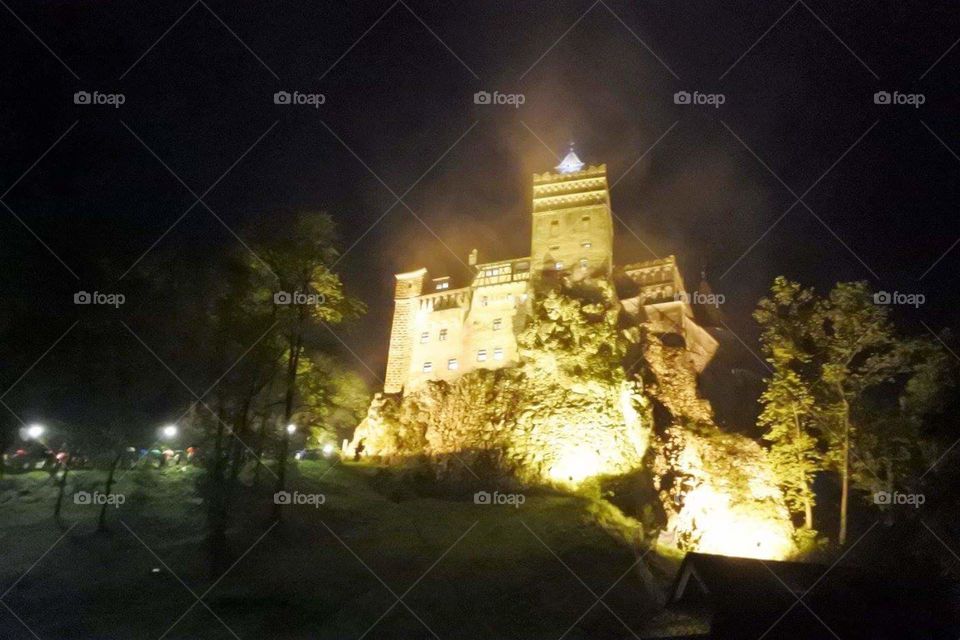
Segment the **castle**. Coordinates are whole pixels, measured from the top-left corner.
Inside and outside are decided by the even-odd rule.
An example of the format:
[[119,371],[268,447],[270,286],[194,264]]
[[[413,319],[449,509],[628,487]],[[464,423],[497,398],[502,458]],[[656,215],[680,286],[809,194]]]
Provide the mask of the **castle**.
[[717,349],[717,341],[698,323],[674,256],[617,267],[613,261],[613,225],[605,164],[584,166],[572,148],[554,171],[533,175],[530,256],[478,264],[476,249],[468,256],[473,281],[457,287],[449,276],[431,277],[425,268],[396,275],[395,300],[384,392],[390,394],[412,391],[432,380],[451,381],[473,369],[511,367],[519,362],[516,337],[530,308],[534,280],[541,277],[604,278],[614,281],[626,322],[651,325],[660,336],[677,334],[697,370],[701,372]]

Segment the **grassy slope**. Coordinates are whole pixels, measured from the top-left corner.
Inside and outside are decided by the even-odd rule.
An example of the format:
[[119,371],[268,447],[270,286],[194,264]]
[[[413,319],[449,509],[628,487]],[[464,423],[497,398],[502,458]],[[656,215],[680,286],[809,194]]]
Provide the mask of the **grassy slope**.
[[[644,620],[645,593],[635,571],[628,571],[636,556],[591,521],[584,498],[530,494],[522,507],[475,505],[470,494],[433,496],[368,467],[310,462],[301,464],[292,485],[302,491],[325,493],[323,507],[295,506],[287,508],[284,522],[270,530],[271,494],[267,488],[245,490],[237,496],[229,537],[234,559],[249,551],[203,600],[241,639],[279,638],[381,638],[537,638],[633,638],[623,623],[640,635]],[[159,638],[195,600],[178,576],[199,596],[214,583],[208,576],[203,540],[205,512],[195,493],[196,470],[146,471],[128,473],[116,488],[128,498],[119,510],[110,509],[110,533],[94,534],[97,508],[66,502],[65,522],[77,525],[29,573],[4,600],[41,639]],[[62,533],[51,522],[53,488],[42,486],[44,475],[10,477],[0,487],[29,491],[17,501],[0,502],[0,584],[5,591]],[[203,604],[198,604],[168,633],[167,638],[230,638],[234,637]],[[0,607],[0,637],[13,640],[33,638],[7,610]],[[599,603],[577,622],[596,600],[565,564],[599,596],[626,572],[625,578],[603,599],[623,622]],[[101,478],[91,472],[76,475],[80,485],[90,487]],[[404,597],[399,605],[390,590]],[[160,558],[155,558],[134,533]]]

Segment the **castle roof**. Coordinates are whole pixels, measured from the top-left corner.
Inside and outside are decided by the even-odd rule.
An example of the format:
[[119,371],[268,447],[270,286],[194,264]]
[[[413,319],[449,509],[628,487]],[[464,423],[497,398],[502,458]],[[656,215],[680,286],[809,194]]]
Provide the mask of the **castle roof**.
[[568,153],[560,163],[554,168],[561,173],[572,173],[580,171],[584,167],[584,163],[578,158],[571,145],[571,148]]

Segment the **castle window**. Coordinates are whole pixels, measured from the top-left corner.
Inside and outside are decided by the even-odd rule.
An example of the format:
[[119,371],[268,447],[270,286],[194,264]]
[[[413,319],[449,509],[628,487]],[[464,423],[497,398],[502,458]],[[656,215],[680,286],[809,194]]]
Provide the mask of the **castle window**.
[[564,269],[564,262],[562,261],[557,261],[555,264],[555,269],[559,271]]
[[588,249],[592,247],[592,243],[588,241],[585,241],[581,243],[581,248]]
[[420,335],[420,343],[425,343],[429,342],[429,338],[430,336],[429,332],[422,332]]
[[585,230],[589,229],[590,221],[590,216],[583,216],[581,219],[581,227],[584,231]]
[[551,251],[557,251],[560,249],[559,245],[553,245],[555,246],[550,246],[549,249]]
[[487,360],[487,350],[485,349],[480,349],[477,353],[477,361],[479,362],[483,362]]
[[448,370],[457,370],[458,368],[458,361],[456,358],[452,358],[448,360]]
[[436,286],[436,290],[444,290],[449,288],[449,281],[440,281],[442,282],[438,282]]
[[581,269],[587,269],[589,264],[588,260],[585,258],[583,258],[579,260],[579,265]]
[[485,307],[488,306],[489,301],[487,296],[483,296],[481,299],[481,306]]
[[495,347],[494,350],[493,354],[494,360],[495,360],[499,361],[503,359],[503,348],[501,347]]
[[445,328],[439,331],[439,341],[446,341],[448,336],[448,330]]
[[559,220],[552,220],[550,226],[550,237],[555,237],[559,235]]
[[425,362],[422,367],[422,371],[428,373],[432,371],[432,362]]
[[498,318],[493,320],[492,326],[493,330],[500,330],[502,327],[502,318]]

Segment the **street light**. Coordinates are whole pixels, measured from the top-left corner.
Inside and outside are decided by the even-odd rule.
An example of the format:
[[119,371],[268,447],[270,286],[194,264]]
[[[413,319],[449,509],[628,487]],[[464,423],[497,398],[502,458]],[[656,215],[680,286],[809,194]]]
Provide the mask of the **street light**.
[[35,440],[39,439],[45,432],[45,428],[42,424],[35,423],[28,426],[26,430],[27,437],[30,439]]
[[171,425],[167,425],[162,428],[162,434],[165,439],[171,439],[177,436],[178,432],[178,427],[172,424]]
[[293,435],[296,431],[296,425],[292,423],[291,423],[287,425],[286,429],[287,433]]

